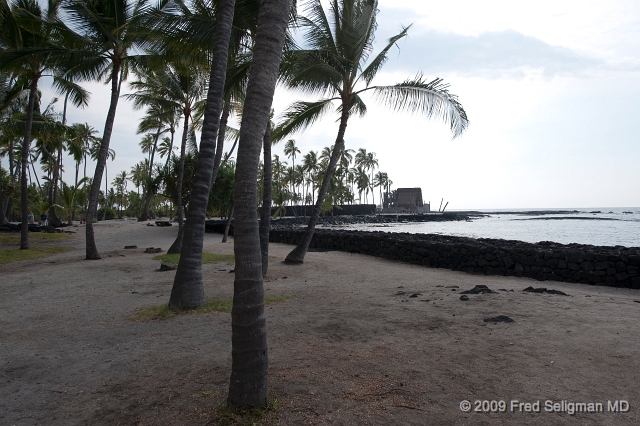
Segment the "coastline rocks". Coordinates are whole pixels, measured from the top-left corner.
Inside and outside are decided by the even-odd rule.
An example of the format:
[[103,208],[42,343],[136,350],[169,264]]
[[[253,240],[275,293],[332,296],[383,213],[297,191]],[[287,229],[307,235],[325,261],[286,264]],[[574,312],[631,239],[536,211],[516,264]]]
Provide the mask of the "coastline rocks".
[[[475,274],[527,277],[542,281],[555,281],[640,289],[640,248],[629,248],[621,246],[598,246],[549,242],[529,243],[512,240],[458,237],[433,234],[414,234],[317,229],[309,248],[326,251],[341,251],[363,254],[435,268],[443,268]],[[298,245],[304,233],[304,229],[290,227],[271,229],[270,242]]]

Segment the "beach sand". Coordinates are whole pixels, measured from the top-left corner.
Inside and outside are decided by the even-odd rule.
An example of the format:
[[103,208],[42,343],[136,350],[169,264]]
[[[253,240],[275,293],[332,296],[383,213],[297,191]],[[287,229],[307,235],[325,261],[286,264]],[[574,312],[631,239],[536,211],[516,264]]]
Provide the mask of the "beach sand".
[[[640,425],[640,302],[640,291],[505,277],[472,275],[441,269],[433,269],[341,252],[309,252],[303,265],[294,266],[281,263],[293,246],[271,244],[269,276],[265,281],[265,294],[291,296],[289,300],[266,308],[270,366],[270,397],[277,399],[277,408],[262,419],[266,424],[360,424],[505,425],[509,424]],[[193,425],[216,424],[221,416],[215,409],[226,397],[231,366],[230,313],[185,314],[167,320],[137,321],[130,319],[137,308],[167,303],[176,271],[158,272],[160,262],[142,251],[147,247],[169,248],[178,227],[159,228],[132,221],[110,221],[94,225],[101,261],[84,261],[84,226],[69,228],[76,233],[70,241],[55,244],[73,246],[76,250],[41,260],[0,265],[0,425]],[[232,298],[234,275],[229,264],[210,264],[203,267],[207,297]],[[577,403],[603,403],[603,413],[546,413],[545,401]],[[507,412],[489,413],[460,411],[462,401],[505,401]],[[224,245],[219,234],[205,234],[205,252],[233,253],[233,239]],[[540,413],[511,412],[511,400],[527,403],[541,402]],[[498,294],[469,295],[469,301],[461,301],[459,293],[482,283]],[[571,296],[521,292],[528,286],[553,288]],[[608,401],[628,400],[628,413],[607,412]],[[488,323],[483,320],[502,314],[515,320],[511,323]],[[124,245],[138,245],[136,250],[124,250]]]

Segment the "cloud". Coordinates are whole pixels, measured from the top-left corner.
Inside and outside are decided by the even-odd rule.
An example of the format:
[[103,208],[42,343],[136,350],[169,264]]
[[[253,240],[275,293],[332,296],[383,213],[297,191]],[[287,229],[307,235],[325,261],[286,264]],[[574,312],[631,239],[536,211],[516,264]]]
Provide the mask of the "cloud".
[[473,36],[441,32],[433,30],[427,30],[420,32],[410,31],[407,39],[398,43],[401,52],[391,50],[389,56],[390,61],[385,69],[389,71],[396,70],[415,72],[420,71],[427,75],[455,73],[459,75],[490,78],[521,77],[534,72],[549,78],[561,75],[581,75],[604,65],[604,61],[583,54],[565,47],[550,45],[539,39],[511,30],[483,33],[477,36]]

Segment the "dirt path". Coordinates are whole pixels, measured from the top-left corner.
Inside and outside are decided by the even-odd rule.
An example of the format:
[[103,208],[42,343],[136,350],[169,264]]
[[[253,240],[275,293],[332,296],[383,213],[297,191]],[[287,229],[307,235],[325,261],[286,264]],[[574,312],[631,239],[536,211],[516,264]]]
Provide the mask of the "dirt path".
[[[476,276],[445,270],[425,268],[339,252],[309,253],[303,266],[290,266],[280,263],[292,247],[273,244],[269,279],[265,283],[266,293],[292,296],[291,300],[267,307],[270,366],[270,395],[278,400],[278,409],[267,418],[278,424],[437,424],[499,425],[513,424],[640,425],[640,302],[640,291],[499,277]],[[167,303],[175,272],[158,272],[159,262],[143,252],[145,247],[169,248],[178,228],[148,227],[135,221],[98,223],[95,228],[102,261],[84,261],[84,227],[67,243],[77,249],[35,262],[0,264],[0,425],[172,425],[216,424],[216,408],[226,395],[231,364],[230,314],[181,315],[170,320],[141,322],[128,319],[138,307]],[[229,264],[204,265],[207,297],[232,298],[233,277]],[[604,404],[602,413],[545,413],[545,400]],[[461,400],[505,400],[505,413],[465,413],[459,409]],[[221,244],[219,234],[206,234],[204,251],[233,253],[233,243]],[[511,400],[541,404],[540,413],[511,412]],[[460,291],[484,284],[498,293],[470,295],[468,301],[460,300]],[[627,413],[607,413],[607,400],[627,400],[630,406]],[[527,286],[555,288],[571,296],[522,293]],[[487,323],[482,320],[499,315],[511,317],[514,323]],[[137,250],[123,250],[124,245],[138,245]]]

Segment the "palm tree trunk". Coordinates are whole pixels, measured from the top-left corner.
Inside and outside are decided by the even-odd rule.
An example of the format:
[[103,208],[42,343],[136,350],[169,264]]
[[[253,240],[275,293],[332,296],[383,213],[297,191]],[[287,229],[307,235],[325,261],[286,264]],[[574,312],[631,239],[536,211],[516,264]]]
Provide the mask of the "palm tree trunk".
[[217,145],[216,148],[214,162],[209,190],[211,190],[211,188],[215,182],[221,163],[224,146],[224,142],[228,120],[230,113],[231,106],[228,100],[224,105],[224,106],[220,120],[218,131]]
[[59,161],[61,156],[59,151],[58,154],[58,158],[55,158],[47,149],[43,144],[42,147],[42,151],[52,160],[54,164],[53,171],[53,175],[50,182],[48,193],[48,201],[49,207],[47,212],[49,225],[54,227],[58,227],[62,226],[62,221],[56,216],[54,204],[56,203],[57,193],[57,186],[59,178]]
[[236,261],[232,315],[232,368],[227,405],[238,408],[263,408],[267,403],[268,373],[268,362],[264,307],[264,294],[260,242],[256,208],[257,188],[257,174],[262,143],[269,121],[272,102],[276,84],[291,4],[291,0],[263,0],[260,5],[254,54],[247,88],[239,141],[234,192],[235,223],[234,230],[234,249]]
[[[139,222],[146,221],[148,220],[149,212],[149,207],[153,197],[156,194],[152,194],[148,187],[144,189],[143,193],[145,200],[143,211],[141,215],[138,219]],[[155,136],[154,143],[151,153],[149,164],[149,168],[147,172],[148,179],[150,180],[152,175],[153,163],[154,158],[156,150],[157,144],[160,134],[160,130],[158,130]],[[169,152],[168,159],[170,158],[171,149]],[[139,188],[138,191],[139,194]]]
[[184,118],[184,126],[181,147],[181,153],[179,165],[177,184],[177,210],[179,227],[176,239],[167,252],[168,254],[177,253],[181,253],[184,231],[184,209],[182,197],[183,192],[184,170],[186,151],[186,146],[188,135],[189,116],[190,116],[189,112],[185,111]]
[[264,152],[263,159],[263,196],[259,229],[262,264],[262,277],[266,276],[268,269],[269,236],[270,228],[271,210],[272,200],[272,175],[271,152],[271,128],[268,124],[263,140],[263,148]]
[[231,224],[233,219],[234,211],[234,206],[232,205],[228,215],[223,234],[223,237],[221,241],[222,243],[226,243],[228,238],[229,233]]
[[0,173],[0,225],[4,225],[8,222],[5,215],[5,205],[4,201],[3,184],[2,176]]
[[24,138],[23,141],[21,164],[22,162],[21,177],[21,240],[20,249],[29,249],[28,234],[28,191],[27,178],[28,160],[30,152],[31,130],[33,119],[35,100],[37,93],[37,87],[39,76],[34,76],[31,81],[30,88]]
[[113,61],[111,77],[111,97],[110,104],[100,148],[93,180],[89,195],[89,202],[87,212],[86,235],[86,259],[89,260],[101,259],[96,246],[93,225],[93,219],[96,215],[98,202],[98,198],[102,177],[106,163],[113,126],[115,119],[116,110],[119,97],[119,85],[120,61]]
[[165,163],[165,169],[168,168],[168,165],[172,155],[173,146],[174,142],[174,138],[175,132],[173,128],[171,131],[171,138],[169,150],[167,155],[167,159]]
[[212,62],[199,154],[191,191],[189,213],[184,228],[183,245],[184,249],[179,261],[169,303],[170,307],[175,309],[179,308],[204,306],[205,298],[202,277],[202,251],[204,236],[204,224],[210,189],[212,181],[212,174],[215,158],[215,143],[222,106],[224,86],[227,66],[229,42],[232,28],[235,4],[235,0],[221,0],[219,6],[214,37],[215,42],[213,47]]
[[340,123],[339,130],[326,172],[325,173],[311,217],[309,221],[307,229],[301,241],[286,257],[285,262],[290,263],[302,263],[310,245],[323,203],[327,194],[331,178],[332,177],[341,152],[344,148],[344,137],[346,130],[349,115],[347,103],[343,103],[343,108]]
[[106,163],[105,164],[105,204],[104,208],[102,221],[106,221],[107,207],[109,205],[108,198],[108,169]]

